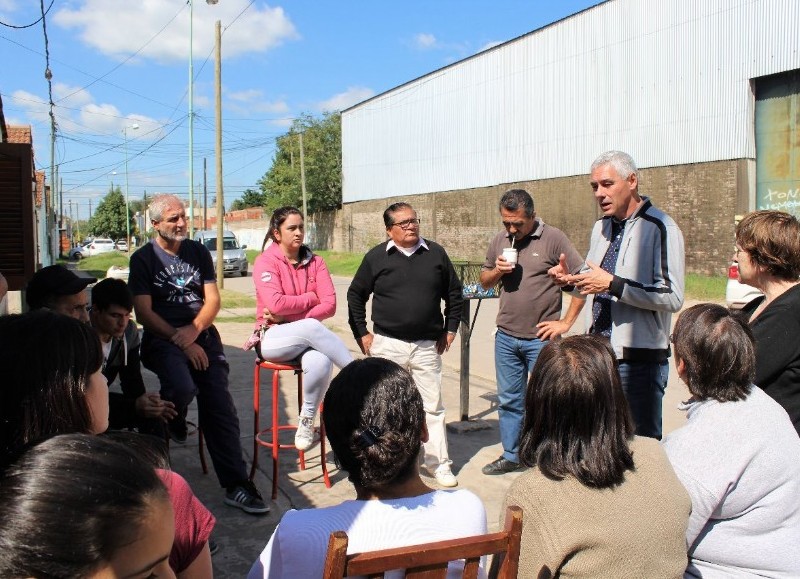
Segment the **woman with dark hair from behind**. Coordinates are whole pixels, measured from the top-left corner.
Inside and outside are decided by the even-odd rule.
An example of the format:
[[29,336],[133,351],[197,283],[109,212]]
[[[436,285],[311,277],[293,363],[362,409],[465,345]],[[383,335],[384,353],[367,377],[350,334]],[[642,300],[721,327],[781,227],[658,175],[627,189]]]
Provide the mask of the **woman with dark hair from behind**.
[[101,437],[82,434],[69,434],[57,436],[30,448],[13,464],[7,467],[0,481],[0,577],[46,579],[127,577],[132,579],[153,577],[175,578],[168,562],[174,531],[173,515],[167,491],[155,471],[127,447]]
[[[486,533],[486,514],[480,499],[468,490],[447,491],[433,490],[424,484],[419,474],[419,450],[427,435],[422,399],[410,374],[396,363],[380,358],[367,358],[350,363],[334,378],[324,399],[323,414],[327,435],[340,468],[346,472],[356,491],[356,498],[332,507],[287,512],[248,575],[250,579],[269,578],[320,577],[323,571],[330,532],[345,529],[349,538],[348,552],[360,552],[456,538]],[[451,564],[451,573],[456,573],[458,565]]]
[[673,337],[676,369],[692,396],[681,408],[687,412],[687,423],[667,436],[662,442],[679,478],[692,498],[692,510],[686,534],[690,558],[686,576],[707,578],[740,577],[800,577],[800,441],[785,410],[752,382],[755,362],[753,338],[745,320],[717,304],[698,304],[681,313],[674,328]]
[[108,429],[108,386],[101,370],[103,355],[98,337],[89,325],[64,315],[44,310],[38,310],[23,314],[16,314],[0,317],[0,372],[4,384],[0,391],[0,466],[12,454],[25,445],[59,434],[74,433],[98,434]]
[[[107,430],[109,409],[107,383],[101,371],[102,351],[97,334],[89,325],[67,316],[44,310],[0,317],[0,373],[3,377],[3,385],[0,389],[0,468],[7,464],[26,446],[62,434],[74,433],[99,434]],[[169,562],[181,579],[207,579],[213,575],[210,552],[207,541],[215,522],[214,517],[193,494],[187,482],[176,473],[166,470],[157,470],[167,489],[174,508],[176,536]]]
[[[314,442],[314,420],[320,403],[330,380],[333,365],[342,368],[354,359],[342,340],[320,322],[336,313],[336,296],[332,280],[323,259],[315,254],[304,244],[304,220],[299,210],[289,205],[275,210],[272,216],[262,252],[256,259],[253,269],[253,277],[257,298],[256,329],[262,331],[258,351],[260,358],[274,362],[285,362],[299,360],[303,371],[303,402],[295,435],[295,446],[300,450],[308,450]],[[269,238],[273,242],[267,246]]]
[[757,211],[749,214],[738,224],[736,232],[736,252],[733,259],[738,263],[740,281],[760,289],[765,294],[743,307],[753,333],[756,345],[755,383],[786,409],[799,435],[800,433],[800,222],[795,216],[779,211]]
[[686,565],[685,528],[691,505],[657,440],[634,436],[634,427],[620,382],[616,359],[607,341],[595,335],[579,335],[548,343],[542,350],[532,372],[528,386],[525,417],[520,439],[520,461],[531,469],[517,477],[506,495],[505,506],[517,505],[523,508],[523,531],[519,572],[521,577],[606,577],[639,579],[647,577],[681,578]]

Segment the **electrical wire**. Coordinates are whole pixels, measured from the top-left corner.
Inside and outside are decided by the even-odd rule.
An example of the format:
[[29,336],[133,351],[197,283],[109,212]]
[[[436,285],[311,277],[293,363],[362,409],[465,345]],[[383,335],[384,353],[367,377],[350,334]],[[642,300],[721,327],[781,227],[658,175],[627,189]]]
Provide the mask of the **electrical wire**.
[[39,23],[43,21],[45,17],[49,12],[53,5],[55,0],[51,0],[50,4],[47,9],[42,11],[42,16],[32,23],[25,25],[20,26],[18,25],[13,25],[0,21],[0,25],[13,29],[24,29],[32,27]]

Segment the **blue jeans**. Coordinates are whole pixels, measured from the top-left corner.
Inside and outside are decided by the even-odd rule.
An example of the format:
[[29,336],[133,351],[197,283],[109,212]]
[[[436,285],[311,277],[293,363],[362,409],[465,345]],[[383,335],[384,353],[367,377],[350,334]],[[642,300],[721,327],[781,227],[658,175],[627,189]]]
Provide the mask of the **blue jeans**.
[[511,336],[498,329],[495,338],[495,360],[499,407],[498,411],[500,434],[504,458],[514,462],[519,462],[518,454],[519,440],[525,409],[525,397],[529,375],[545,342],[538,339],[522,339]]
[[654,438],[660,440],[662,436],[662,402],[668,379],[669,366],[667,361],[659,362],[628,362],[622,361],[619,366],[622,387],[627,399],[636,428],[636,435]]
[[195,370],[182,350],[169,341],[145,332],[141,347],[142,364],[157,375],[160,381],[162,398],[173,402],[179,415],[185,416],[187,406],[197,397],[199,424],[202,430],[214,468],[221,486],[228,487],[246,480],[248,476],[242,453],[238,415],[228,388],[229,367],[218,331],[212,326],[200,334],[196,342],[206,353],[210,364],[206,371]]

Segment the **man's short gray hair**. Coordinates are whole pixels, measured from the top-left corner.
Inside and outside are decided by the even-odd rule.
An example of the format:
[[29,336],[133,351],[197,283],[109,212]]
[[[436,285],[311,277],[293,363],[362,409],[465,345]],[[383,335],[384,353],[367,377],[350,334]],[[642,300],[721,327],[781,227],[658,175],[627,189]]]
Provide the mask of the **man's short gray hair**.
[[177,204],[183,207],[183,203],[180,198],[173,194],[159,194],[154,196],[148,208],[150,220],[152,221],[159,222],[162,220],[164,210],[168,207]]
[[603,166],[609,164],[613,167],[622,179],[626,179],[633,174],[638,174],[638,170],[634,161],[630,155],[624,152],[612,150],[603,153],[595,159],[591,166],[591,171]]

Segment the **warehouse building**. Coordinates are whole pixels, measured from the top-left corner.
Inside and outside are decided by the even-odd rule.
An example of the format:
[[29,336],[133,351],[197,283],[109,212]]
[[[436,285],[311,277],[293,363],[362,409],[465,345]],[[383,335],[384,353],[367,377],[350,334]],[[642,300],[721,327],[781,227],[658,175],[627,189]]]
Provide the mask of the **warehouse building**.
[[588,183],[589,165],[599,153],[613,148],[630,152],[640,167],[640,191],[675,218],[687,239],[687,271],[722,275],[731,260],[735,217],[755,208],[777,208],[800,214],[800,3],[796,0],[608,0],[557,22],[406,83],[342,112],[343,208],[317,228],[328,230],[332,248],[360,252],[386,238],[379,215],[389,203],[403,199],[415,205],[422,221],[422,234],[443,244],[454,258],[482,259],[490,237],[500,228],[496,201],[510,187],[523,186],[533,194],[540,217],[565,231],[582,253],[587,249],[589,232],[599,213]]

